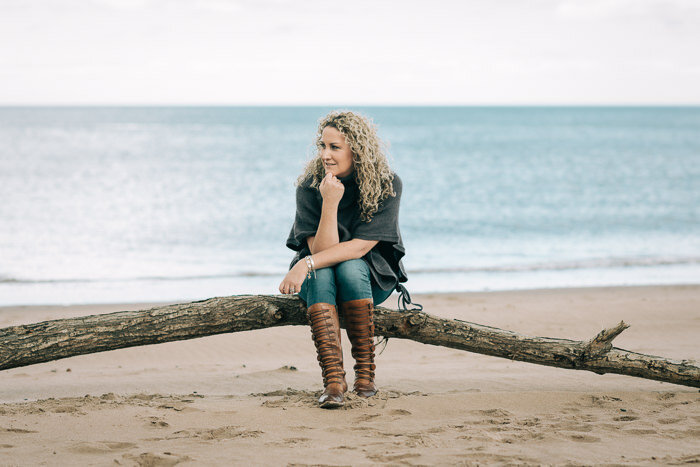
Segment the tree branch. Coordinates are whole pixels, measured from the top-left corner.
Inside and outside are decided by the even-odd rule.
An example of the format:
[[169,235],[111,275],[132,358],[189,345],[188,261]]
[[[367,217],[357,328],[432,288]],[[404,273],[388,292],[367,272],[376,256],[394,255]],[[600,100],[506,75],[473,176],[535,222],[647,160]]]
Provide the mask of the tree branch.
[[[84,354],[129,347],[196,338],[211,335],[289,325],[308,325],[305,306],[297,296],[241,295],[159,307],[141,311],[128,311],[49,321],[0,329],[0,370],[24,366]],[[700,369],[695,361],[685,360],[678,361],[633,352],[612,346],[612,340],[629,326],[623,322],[612,328],[604,330],[588,341],[527,336],[510,331],[464,321],[439,318],[420,311],[405,312],[377,307],[374,319],[376,336],[398,338],[548,366],[591,371],[599,374],[614,373],[696,387],[700,387]]]

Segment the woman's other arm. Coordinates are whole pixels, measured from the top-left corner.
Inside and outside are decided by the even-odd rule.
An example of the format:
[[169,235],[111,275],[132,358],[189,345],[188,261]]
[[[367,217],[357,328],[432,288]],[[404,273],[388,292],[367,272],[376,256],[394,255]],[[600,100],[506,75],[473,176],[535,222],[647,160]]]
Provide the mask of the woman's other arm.
[[359,259],[366,255],[378,242],[374,240],[352,239],[345,242],[341,242],[321,251],[312,254],[315,268],[318,269],[333,266],[339,263],[352,259]]
[[[343,249],[336,249],[330,256],[326,255],[321,255],[321,261],[325,264],[326,260],[330,262],[325,266],[319,266],[318,253],[322,253],[320,251],[316,253],[312,252],[313,258],[317,268],[323,268],[335,265],[349,259],[361,258],[369,252],[379,242],[376,240],[363,240],[357,238],[344,242],[335,244],[338,245],[342,245]],[[311,246],[314,242],[314,236],[305,238],[309,245],[309,250],[311,250]]]

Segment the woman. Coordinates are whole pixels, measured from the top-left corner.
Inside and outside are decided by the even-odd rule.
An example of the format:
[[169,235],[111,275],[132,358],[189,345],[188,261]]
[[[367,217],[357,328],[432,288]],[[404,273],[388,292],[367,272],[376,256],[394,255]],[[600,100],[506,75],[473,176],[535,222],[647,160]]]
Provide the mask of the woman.
[[285,245],[297,252],[279,289],[284,294],[298,293],[306,305],[323,377],[324,391],[319,400],[320,407],[337,407],[342,405],[347,387],[343,366],[339,314],[343,315],[348,338],[351,342],[355,366],[354,392],[363,397],[373,396],[377,391],[374,381],[374,306],[384,302],[394,290],[405,291],[399,283],[408,280],[401,260],[405,253],[398,225],[398,214],[402,186],[400,177],[391,171],[374,125],[365,117],[349,111],[335,111],[320,120],[316,140],[318,154],[310,161],[297,181],[295,222]]

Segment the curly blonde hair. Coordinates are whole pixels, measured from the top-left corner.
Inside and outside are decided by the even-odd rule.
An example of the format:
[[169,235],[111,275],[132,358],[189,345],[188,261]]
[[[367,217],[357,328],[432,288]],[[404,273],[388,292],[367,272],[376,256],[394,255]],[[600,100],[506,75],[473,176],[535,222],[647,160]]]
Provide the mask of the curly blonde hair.
[[342,133],[353,154],[353,175],[359,189],[360,218],[365,222],[369,222],[377,211],[380,202],[390,196],[396,196],[392,182],[394,177],[386,156],[385,143],[381,141],[377,135],[375,124],[367,117],[351,111],[333,111],[319,120],[318,130],[315,139],[317,153],[312,160],[308,162],[302,174],[298,177],[296,187],[311,177],[311,187],[318,187],[325,175],[325,171],[321,157],[321,140],[323,129],[330,126]]

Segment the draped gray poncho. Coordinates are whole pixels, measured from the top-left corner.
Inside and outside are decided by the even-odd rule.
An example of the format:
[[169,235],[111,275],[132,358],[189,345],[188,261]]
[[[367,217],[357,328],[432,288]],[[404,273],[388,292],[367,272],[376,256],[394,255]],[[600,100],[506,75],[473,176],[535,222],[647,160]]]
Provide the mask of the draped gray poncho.
[[[339,241],[343,242],[356,238],[367,240],[376,240],[380,242],[362,258],[368,264],[372,277],[382,290],[398,289],[399,282],[407,282],[407,277],[401,259],[406,253],[403,245],[399,228],[399,209],[402,186],[401,179],[394,172],[393,187],[396,197],[390,196],[380,202],[377,212],[373,214],[371,222],[365,222],[360,219],[360,209],[358,200],[359,190],[353,174],[339,178],[346,189],[339,204],[337,217]],[[319,225],[323,200],[318,188],[310,188],[310,177],[296,188],[296,212],[294,224],[285,245],[297,252],[290,265],[290,269],[302,258],[310,254],[306,237],[315,236]]]

